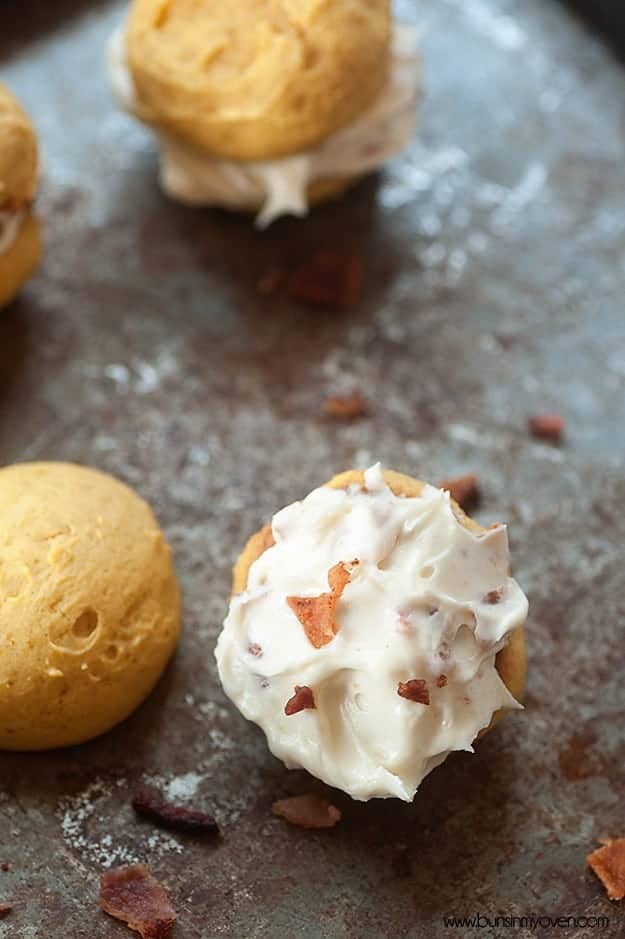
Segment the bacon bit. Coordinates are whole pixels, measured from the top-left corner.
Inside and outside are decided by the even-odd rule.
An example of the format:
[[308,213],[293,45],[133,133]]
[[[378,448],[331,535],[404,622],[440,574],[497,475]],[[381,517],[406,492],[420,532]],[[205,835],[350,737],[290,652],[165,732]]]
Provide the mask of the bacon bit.
[[341,561],[328,571],[328,582],[332,592],[322,594],[317,597],[287,597],[286,601],[300,622],[303,627],[308,639],[315,648],[321,648],[332,640],[340,628],[335,618],[336,607],[345,587],[349,581],[351,576],[350,568],[354,568],[360,561],[354,560],[348,565]]
[[10,914],[13,908],[11,904],[7,903],[0,903],[0,919],[4,918]]
[[501,602],[505,591],[505,587],[503,586],[490,591],[482,598],[482,603],[489,605],[495,605]]
[[287,597],[287,603],[298,618],[309,640],[315,648],[321,648],[332,640],[338,628],[334,618],[335,608],[335,596],[331,593],[326,593],[316,597]]
[[132,800],[132,805],[136,813],[140,816],[154,822],[157,826],[177,831],[200,835],[207,834],[219,834],[219,828],[214,818],[210,814],[167,802],[157,790],[149,788],[144,788],[137,793]]
[[334,395],[327,398],[324,405],[325,414],[330,417],[339,420],[351,420],[365,416],[368,412],[368,402],[359,390],[355,390],[345,395]]
[[291,824],[308,829],[321,829],[334,827],[341,820],[341,811],[331,803],[313,794],[283,798],[273,803],[272,810],[275,815],[284,819]]
[[422,679],[411,679],[405,682],[399,682],[397,691],[398,695],[411,701],[425,705],[430,705],[430,696],[426,681]]
[[7,862],[3,862],[0,866],[0,870],[2,870],[2,872],[8,872],[10,868],[9,869],[9,865]]
[[363,282],[363,265],[361,260],[354,255],[326,249],[317,251],[310,260],[293,271],[288,279],[287,288],[289,295],[295,300],[318,307],[346,309],[356,304],[361,297]]
[[248,647],[248,653],[255,657],[262,657],[263,653],[262,647],[257,643],[251,643]]
[[441,688],[447,686],[448,682],[448,677],[444,674],[440,674],[436,680],[436,687]]
[[528,417],[528,428],[531,435],[539,439],[547,440],[553,443],[559,443],[563,437],[565,423],[563,418],[560,414],[554,413],[542,414]]
[[609,841],[602,847],[591,853],[587,858],[587,862],[593,871],[600,879],[606,890],[608,898],[612,900],[622,900],[625,896],[625,838]]
[[283,284],[285,277],[284,271],[276,267],[270,269],[261,276],[256,285],[256,289],[258,294],[265,297],[269,297],[274,295],[279,291]]
[[316,708],[313,691],[309,686],[299,686],[295,685],[295,693],[286,703],[284,711],[287,716],[291,716],[298,713],[303,710]]
[[132,865],[107,871],[101,875],[100,892],[100,906],[109,915],[127,924],[130,929],[138,932],[143,939],[167,939],[176,918],[175,911],[164,888],[152,875],[145,865]]
[[359,564],[359,560],[355,559],[348,564],[343,562],[339,562],[330,569],[328,573],[328,583],[332,592],[338,599],[342,594],[346,585],[350,582],[352,570]]
[[566,745],[558,754],[558,762],[561,775],[569,781],[575,781],[592,777],[601,774],[604,770],[604,758],[593,748],[597,741],[594,731],[590,728],[585,728],[571,736]]
[[468,474],[464,476],[445,480],[440,484],[440,488],[449,492],[452,498],[464,511],[468,511],[473,508],[478,504],[480,497],[480,492],[476,475],[474,474]]

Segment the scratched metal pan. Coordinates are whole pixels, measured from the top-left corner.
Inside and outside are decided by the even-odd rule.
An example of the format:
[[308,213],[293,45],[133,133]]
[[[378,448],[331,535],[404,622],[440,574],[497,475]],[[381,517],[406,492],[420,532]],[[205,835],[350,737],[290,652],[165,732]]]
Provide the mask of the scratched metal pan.
[[[157,191],[155,147],[149,134],[115,109],[102,67],[104,42],[123,14],[122,3],[6,1],[0,4],[0,74],[24,100],[40,131],[46,171],[38,206],[46,227],[46,263],[17,304],[0,316],[0,462],[39,458],[74,460],[98,466],[129,481],[153,503],[173,544],[185,598],[185,630],[177,657],[150,700],[128,722],[98,741],[62,753],[0,756],[0,862],[0,898],[15,905],[0,927],[1,939],[102,939],[127,933],[97,910],[97,876],[105,866],[141,859],[167,884],[179,912],[177,937],[432,938],[473,934],[444,920],[450,916],[610,916],[609,936],[621,935],[625,915],[585,868],[585,855],[605,836],[624,834],[625,696],[621,664],[625,615],[625,421],[625,211],[624,74],[608,52],[562,7],[539,0],[424,1],[402,8],[423,26],[427,89],[421,127],[407,156],[305,222],[282,221],[260,235],[247,218],[174,206]],[[241,718],[219,689],[212,652],[228,596],[231,563],[247,535],[272,513],[337,471],[376,460],[433,481],[468,471],[477,472],[483,492],[480,522],[508,521],[516,575],[530,596],[529,680],[525,712],[511,715],[470,754],[456,754],[425,781],[413,805],[384,800],[362,805],[330,792],[344,814],[340,826],[318,835],[289,827],[270,813],[271,802],[283,794],[327,790],[303,773],[288,773],[268,752],[260,732]],[[255,284],[266,271],[338,245],[363,257],[368,276],[363,300],[347,314],[310,312],[282,295],[261,298]],[[128,798],[145,777],[155,778],[169,793],[217,813],[224,837],[213,845],[159,833],[133,818]],[[323,397],[346,384],[359,387],[372,403],[370,416],[352,424],[330,424],[321,413]],[[567,420],[566,440],[560,448],[530,440],[524,426],[529,412],[559,410]],[[562,936],[586,937],[585,927],[572,919]],[[553,935],[526,923],[515,936]],[[478,935],[500,936],[499,927],[484,927]]]

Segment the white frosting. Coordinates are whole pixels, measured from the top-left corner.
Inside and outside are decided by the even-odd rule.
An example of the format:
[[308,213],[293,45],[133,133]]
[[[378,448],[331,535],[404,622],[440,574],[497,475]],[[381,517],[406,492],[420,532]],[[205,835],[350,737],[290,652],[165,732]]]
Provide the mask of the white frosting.
[[[417,44],[418,34],[414,28],[404,24],[396,24],[394,30],[391,68],[387,84],[373,106],[354,123],[332,135],[317,146],[303,153],[275,160],[246,162],[214,158],[178,137],[159,131],[161,146],[161,185],[170,196],[190,205],[221,206],[234,209],[261,210],[256,223],[263,228],[285,213],[303,217],[308,211],[307,192],[309,185],[317,180],[339,177],[357,177],[380,167],[408,144],[416,125],[417,108],[421,94],[421,72]],[[125,109],[141,118],[141,109],[126,62],[124,28],[119,28],[110,40],[108,60],[114,94]]]
[[[290,768],[302,768],[357,799],[394,796],[411,801],[422,779],[453,750],[472,750],[472,742],[499,708],[519,708],[495,669],[495,658],[511,631],[525,623],[528,601],[515,580],[508,576],[508,534],[502,524],[477,535],[458,521],[452,509],[449,494],[427,485],[419,498],[397,498],[385,484],[379,464],[365,473],[366,493],[356,486],[345,491],[322,487],[273,516],[275,543],[251,565],[246,592],[234,597],[215,651],[223,688],[245,717],[262,726],[272,752]],[[315,649],[286,598],[318,596],[329,591],[327,573],[337,562],[359,562],[336,607],[337,633],[328,644]],[[287,716],[284,709],[296,685],[310,687],[317,707]],[[399,696],[398,683],[413,679],[426,680],[430,697],[429,706]],[[503,587],[501,602],[487,603],[486,594]],[[445,688],[435,684],[441,674],[448,679]]]
[[11,212],[7,211],[0,211],[0,255],[7,253],[17,239],[25,215],[24,211],[20,210]]

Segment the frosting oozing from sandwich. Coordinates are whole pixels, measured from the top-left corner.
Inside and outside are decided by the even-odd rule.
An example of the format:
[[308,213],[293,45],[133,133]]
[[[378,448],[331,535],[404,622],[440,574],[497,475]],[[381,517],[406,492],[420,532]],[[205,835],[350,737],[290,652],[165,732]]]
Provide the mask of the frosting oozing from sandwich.
[[[395,24],[393,36],[391,67],[386,85],[372,107],[355,122],[330,136],[310,150],[279,159],[246,162],[215,158],[169,133],[159,130],[161,149],[161,185],[169,195],[186,204],[220,206],[233,209],[258,211],[257,224],[263,228],[283,214],[305,216],[308,210],[308,188],[317,181],[359,177],[378,168],[407,146],[415,129],[418,105],[421,95],[421,73],[416,30],[404,24]],[[142,115],[126,60],[124,31],[121,27],[112,37],[109,48],[109,70],[114,93],[123,107],[141,119]]]
[[455,513],[448,493],[425,484],[419,497],[403,498],[390,491],[378,464],[365,473],[365,485],[339,489],[324,486],[273,516],[273,544],[251,565],[246,591],[233,597],[215,653],[224,690],[246,717],[262,726],[272,752],[291,768],[302,768],[357,799],[394,796],[411,801],[422,779],[453,750],[471,750],[473,741],[499,708],[519,708],[496,670],[495,659],[511,632],[525,623],[528,601],[510,573],[507,534],[503,524],[487,530],[472,531]]

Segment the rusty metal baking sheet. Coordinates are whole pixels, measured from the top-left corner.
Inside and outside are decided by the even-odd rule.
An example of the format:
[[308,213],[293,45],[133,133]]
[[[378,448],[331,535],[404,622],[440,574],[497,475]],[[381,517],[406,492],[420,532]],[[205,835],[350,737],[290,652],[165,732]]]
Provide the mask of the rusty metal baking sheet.
[[[625,687],[623,679],[625,500],[625,75],[606,49],[560,6],[547,0],[427,0],[401,8],[422,26],[427,88],[421,127],[407,156],[305,222],[285,220],[260,235],[246,217],[176,207],[158,193],[153,138],[113,106],[103,64],[105,41],[124,11],[121,3],[6,1],[0,4],[0,74],[23,99],[39,129],[46,167],[39,204],[46,231],[46,263],[17,304],[0,316],[0,462],[58,458],[93,464],[124,478],[153,503],[173,545],[185,599],[185,632],[175,660],[149,701],[123,726],[84,747],[43,755],[0,755],[0,862],[0,898],[15,905],[0,927],[1,939],[101,939],[129,934],[97,909],[98,875],[108,865],[141,859],[167,884],[180,915],[175,937],[399,939],[505,935],[583,937],[596,933],[581,920],[550,931],[536,922],[515,929],[451,927],[444,917],[474,915],[610,917],[604,936],[625,934],[624,905],[609,902],[584,860],[602,837],[625,835]],[[247,535],[273,512],[338,471],[375,460],[433,481],[468,471],[478,473],[484,493],[480,521],[508,520],[516,575],[530,596],[529,681],[525,712],[511,715],[470,754],[456,754],[426,780],[413,805],[384,800],[362,805],[331,792],[344,817],[332,832],[304,833],[271,816],[271,802],[282,794],[328,790],[302,773],[289,773],[269,754],[262,735],[227,702],[217,681],[212,649],[226,608],[231,564]],[[260,298],[256,281],[268,270],[338,244],[363,256],[368,276],[363,301],[348,313],[312,313],[283,296]],[[128,795],[148,777],[174,796],[214,810],[224,832],[216,845],[163,833],[133,819]],[[326,394],[356,385],[372,402],[370,417],[348,424],[330,423],[320,409]],[[543,410],[559,410],[567,420],[566,441],[558,448],[528,438],[526,416]]]

